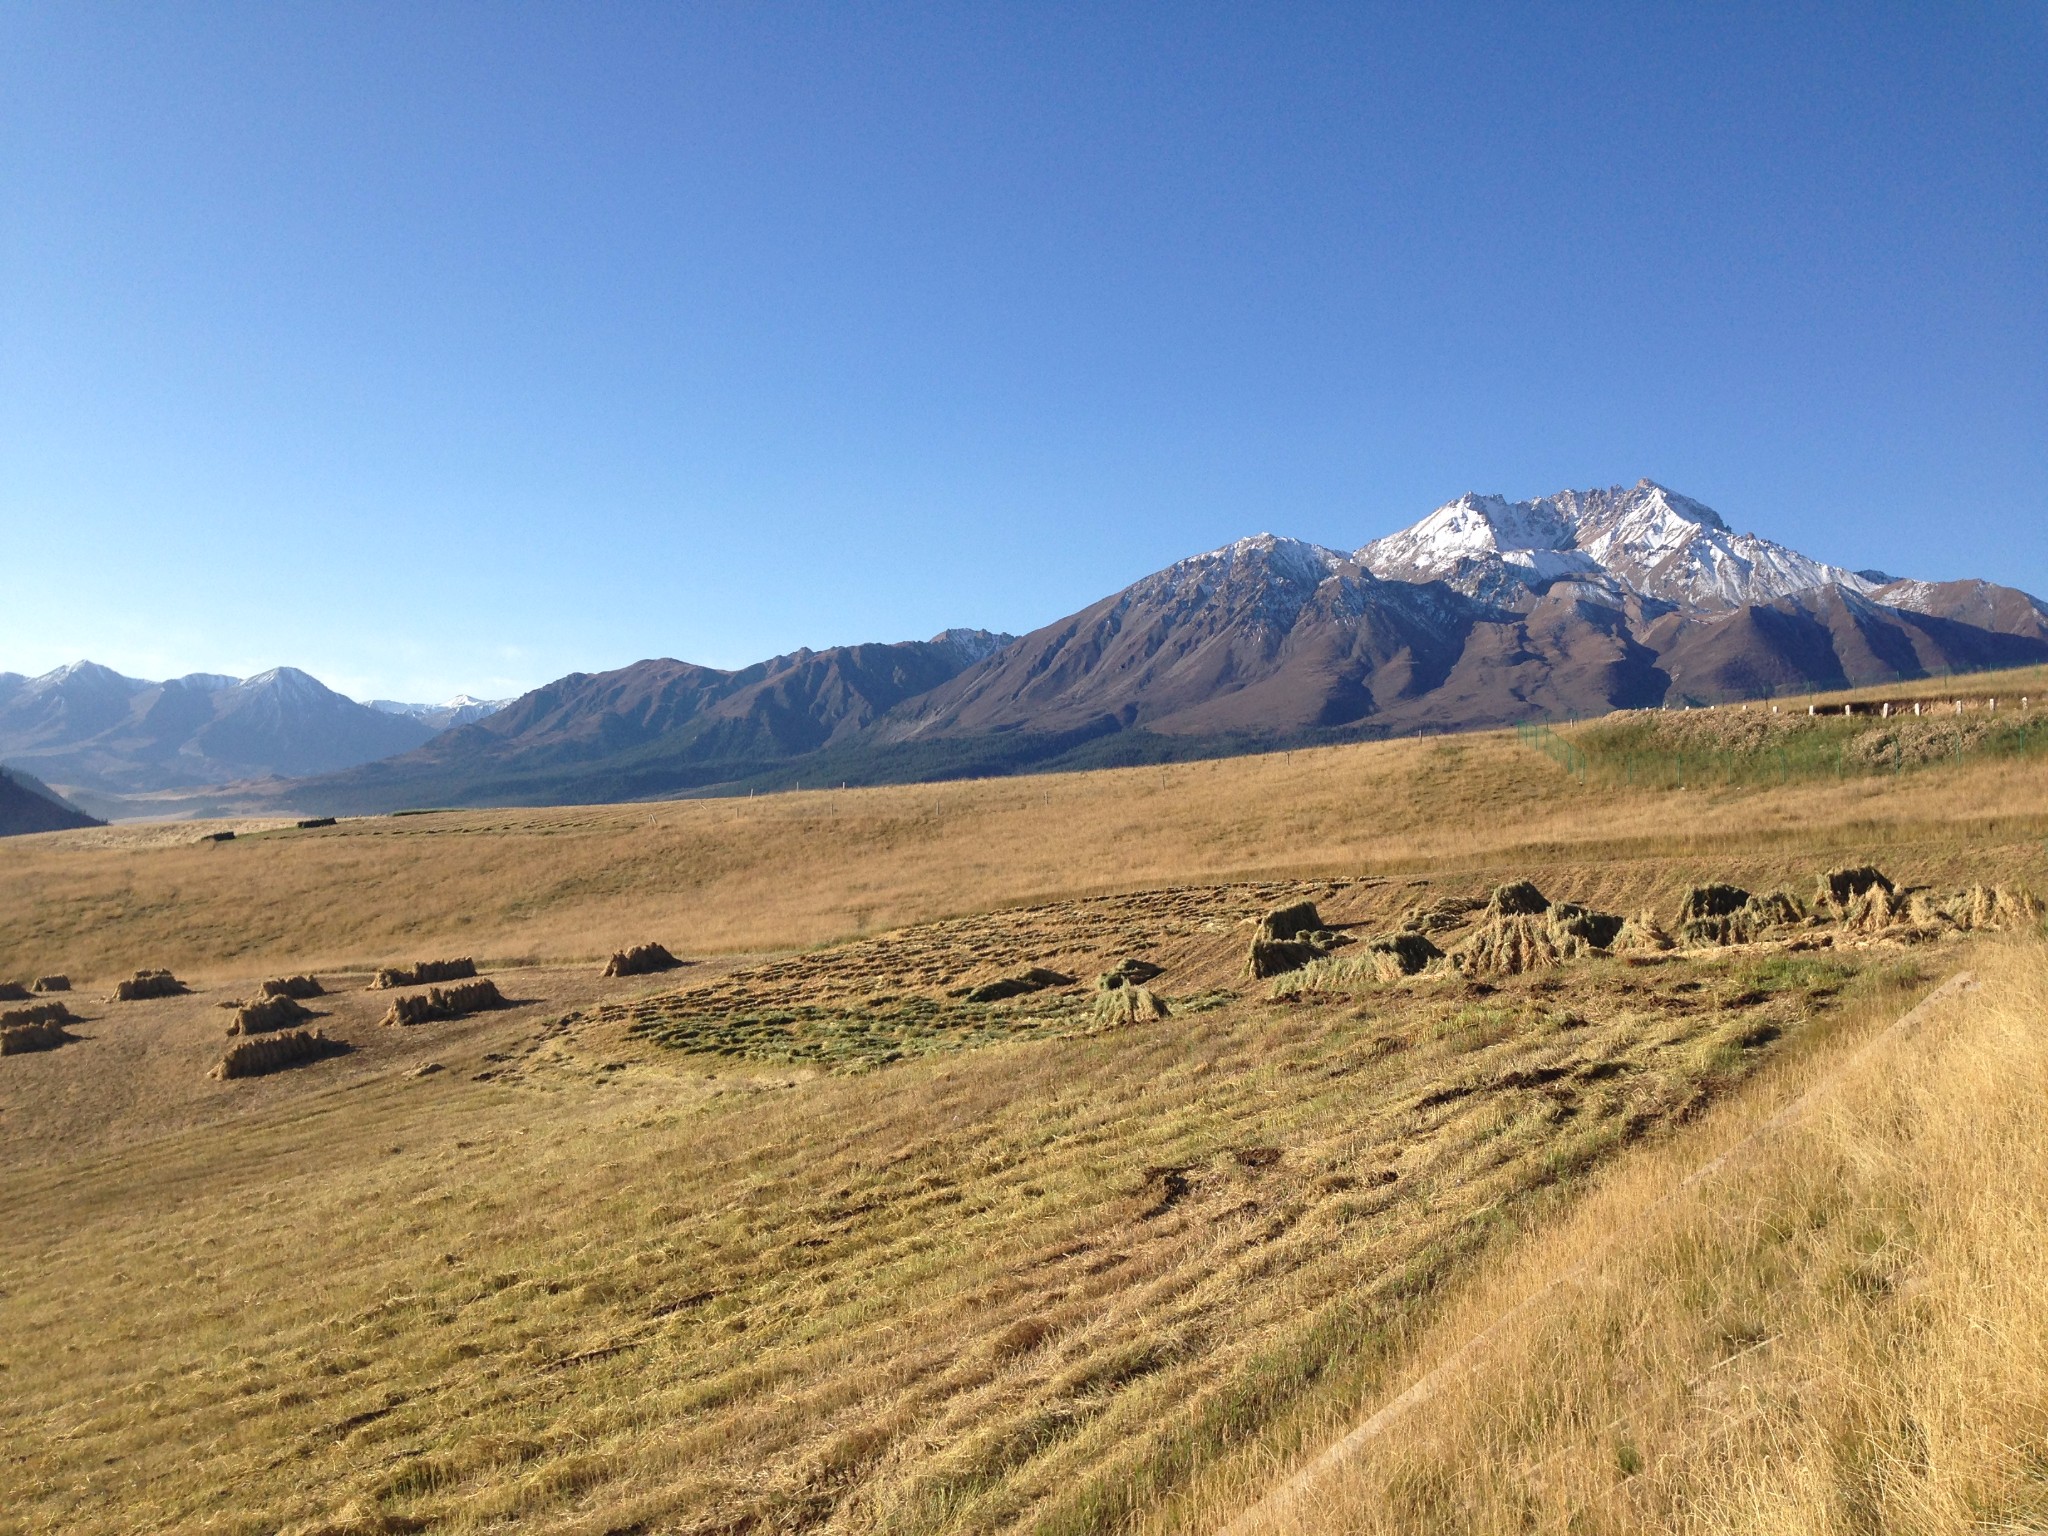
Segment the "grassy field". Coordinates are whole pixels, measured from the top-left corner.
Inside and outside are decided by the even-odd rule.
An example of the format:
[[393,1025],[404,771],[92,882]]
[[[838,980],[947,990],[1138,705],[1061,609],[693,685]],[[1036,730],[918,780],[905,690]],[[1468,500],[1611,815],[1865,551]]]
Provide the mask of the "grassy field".
[[[1092,775],[645,806],[404,816],[192,846],[192,828],[58,834],[0,845],[0,950],[7,973],[72,972],[75,1041],[0,1066],[0,1531],[1208,1531],[1252,1507],[1377,1404],[1556,1272],[1600,1250],[1603,1289],[1565,1292],[1453,1400],[1269,1520],[1272,1529],[1733,1529],[1760,1511],[1786,1530],[1943,1529],[1934,1514],[1966,1506],[2027,1529],[2028,1469],[1991,1451],[2039,1433],[2043,1373],[1966,1335],[2033,1326],[2043,1281],[2021,1140],[2040,1101],[2038,924],[1983,935],[1812,918],[1757,944],[1587,956],[1515,973],[1452,965],[1385,982],[1355,964],[1255,983],[1243,971],[1254,918],[1304,898],[1354,943],[1430,912],[1454,952],[1490,920],[1469,906],[1503,880],[1675,928],[1680,893],[1709,878],[1810,896],[1820,869],[1869,860],[1934,896],[1974,883],[2048,889],[2048,768],[2027,758],[1967,757],[1908,775],[1683,791],[1583,784],[1511,732]],[[1677,1179],[1966,964],[1988,984],[1807,1128],[1678,1203],[1657,1204]],[[213,1082],[228,1003],[279,970],[320,970],[319,1023],[346,1053],[253,1082]],[[386,1029],[368,965],[458,951],[484,959],[511,1005],[456,1022]],[[1122,1023],[1102,1012],[1093,976],[1142,958],[1171,1017]],[[691,962],[666,976],[600,980],[593,958],[654,937]],[[1973,1451],[1907,1399],[1990,1387]],[[103,1002],[108,978],[166,963],[195,990],[149,1003]],[[990,1004],[968,990],[1035,965],[1073,979]],[[1936,1456],[1957,1478],[1921,1501],[1913,1468]],[[1780,1435],[1844,1449],[1788,1461],[1764,1454]],[[1696,1389],[1738,1378],[1756,1415]],[[1996,1282],[2024,1295],[1990,1312],[1965,1303]]]
[[[1569,1220],[1521,1247],[1421,1342],[1408,1369],[1458,1358],[1440,1393],[1289,1497],[1269,1500],[1238,1528],[1247,1536],[1288,1531],[2020,1532],[2048,1529],[2048,1100],[2048,955],[2035,943],[1978,954],[1982,986],[1827,1081],[1807,1112],[1758,1133],[1763,1094],[1621,1167]],[[1238,1469],[1237,1498],[1259,1499],[1278,1468]],[[1686,1182],[1704,1158],[1726,1155],[1708,1178]]]

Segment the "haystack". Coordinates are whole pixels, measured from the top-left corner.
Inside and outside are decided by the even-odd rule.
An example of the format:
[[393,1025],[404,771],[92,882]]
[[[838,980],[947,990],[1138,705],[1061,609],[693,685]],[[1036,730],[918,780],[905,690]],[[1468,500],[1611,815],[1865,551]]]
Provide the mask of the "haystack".
[[1326,951],[1322,946],[1308,939],[1276,939],[1254,938],[1250,945],[1247,959],[1246,974],[1250,979],[1266,979],[1296,970],[1325,955]]
[[1577,939],[1594,949],[1610,949],[1626,921],[1618,915],[1596,911],[1574,903],[1556,903],[1549,909],[1548,918],[1554,933]]
[[0,1027],[18,1027],[49,1023],[64,1024],[78,1021],[63,1002],[35,1004],[24,1008],[0,1011]]
[[377,971],[370,985],[370,989],[385,989],[469,978],[477,975],[474,960],[467,958],[435,961],[419,961],[408,967],[385,967]]
[[314,975],[300,975],[266,980],[259,985],[258,997],[273,998],[301,999],[324,995],[324,988]]
[[1256,938],[1268,941],[1287,941],[1325,928],[1314,902],[1303,901],[1267,912],[1258,922]]
[[115,1000],[125,1001],[140,1000],[184,995],[189,989],[168,970],[141,970],[134,977],[117,983]]
[[1404,912],[1401,922],[1401,931],[1417,931],[1427,934],[1441,932],[1460,926],[1472,912],[1486,905],[1485,901],[1469,897],[1443,897],[1429,903],[1413,905]]
[[1365,952],[1379,980],[1388,981],[1419,973],[1431,963],[1444,958],[1443,952],[1424,932],[1403,930],[1374,937],[1365,943]]
[[1304,901],[1268,912],[1259,920],[1248,952],[1246,974],[1252,979],[1264,979],[1294,970],[1350,941],[1347,936],[1325,927],[1314,902]]
[[[1693,888],[1682,905],[1678,936],[1684,944],[1697,947],[1751,943],[1766,936],[1771,930],[1804,921],[1807,913],[1798,899],[1782,889],[1756,896],[1726,884]],[[1731,901],[1736,893],[1742,898],[1738,904]]]
[[31,995],[30,990],[21,984],[14,982],[0,982],[0,1001],[27,1001]]
[[246,1035],[274,1031],[298,1024],[311,1015],[294,997],[286,995],[269,995],[238,1008],[227,1030],[228,1035]]
[[[1528,881],[1498,888],[1483,921],[1453,954],[1453,963],[1468,976],[1513,975],[1553,966],[1575,958],[1605,954],[1627,925],[1622,918],[1569,903],[1552,904]],[[1538,910],[1526,910],[1536,902],[1544,903]]]
[[1911,924],[1911,897],[1896,891],[1889,881],[1872,884],[1849,899],[1842,911],[1840,919],[1842,926],[1853,932],[1872,935]]
[[436,1020],[449,1019],[503,1006],[505,1002],[494,983],[487,979],[478,979],[446,988],[432,987],[425,993],[396,998],[381,1023],[387,1026],[413,1025]]
[[602,973],[603,977],[625,977],[655,973],[676,968],[682,963],[661,944],[651,942],[632,946],[614,953]]
[[1540,916],[1518,914],[1489,918],[1454,952],[1453,963],[1467,975],[1515,975],[1560,964],[1566,957],[1548,923]]
[[1047,968],[1033,967],[1020,974],[1002,978],[973,987],[965,993],[965,1000],[974,1003],[987,1003],[1036,992],[1052,987],[1071,985],[1075,978]]
[[344,1052],[348,1049],[345,1043],[329,1039],[321,1031],[293,1030],[241,1041],[231,1046],[209,1075],[219,1080],[252,1077]]
[[1166,1002],[1142,985],[1130,984],[1102,990],[1096,994],[1092,1009],[1093,1019],[1101,1025],[1124,1025],[1168,1017],[1171,1011]]
[[59,1022],[42,1021],[17,1024],[0,1024],[0,1056],[12,1055],[52,1049],[75,1038],[67,1033]]
[[1888,897],[1895,889],[1893,882],[1874,866],[1866,865],[1833,869],[1819,876],[1814,905],[1839,917],[1846,915],[1853,901],[1865,895],[1872,889],[1882,889]]
[[304,819],[298,820],[295,824],[297,829],[303,830],[323,828],[336,825],[336,817],[329,816]]
[[1489,898],[1485,910],[1485,919],[1490,920],[1504,917],[1540,915],[1548,910],[1551,904],[1548,899],[1532,881],[1518,880],[1496,887]]
[[1097,990],[1109,990],[1130,986],[1142,985],[1163,973],[1163,968],[1151,962],[1135,958],[1126,958],[1111,970],[1097,975],[1096,984]]
[[2039,924],[2042,917],[2041,903],[2026,889],[1972,885],[1949,900],[1939,911],[1959,929],[1976,930],[2025,929]]
[[1659,953],[1673,949],[1675,940],[1661,926],[1650,909],[1645,908],[1633,917],[1626,919],[1609,948],[1614,954],[1636,954]]
[[72,989],[68,976],[59,974],[39,977],[32,983],[32,991],[41,994],[68,992]]

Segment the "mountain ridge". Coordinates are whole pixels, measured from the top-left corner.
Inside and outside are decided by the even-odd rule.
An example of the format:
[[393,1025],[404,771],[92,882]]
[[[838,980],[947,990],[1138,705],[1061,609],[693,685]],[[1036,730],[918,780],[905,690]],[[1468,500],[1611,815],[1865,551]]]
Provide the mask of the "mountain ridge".
[[854,682],[873,646],[797,652],[730,672],[661,659],[598,675],[571,674],[413,753],[295,788],[322,811],[430,804],[651,797],[828,782],[871,783],[1159,760],[1435,730],[1501,725],[1534,717],[1829,688],[2048,660],[2048,604],[1986,581],[1930,583],[1820,562],[1754,534],[1737,534],[1715,510],[1646,478],[1633,486],[1565,492],[1521,503],[1469,494],[1351,552],[1264,532],[1179,560],[1023,637],[993,636],[958,649],[951,664],[880,687]]

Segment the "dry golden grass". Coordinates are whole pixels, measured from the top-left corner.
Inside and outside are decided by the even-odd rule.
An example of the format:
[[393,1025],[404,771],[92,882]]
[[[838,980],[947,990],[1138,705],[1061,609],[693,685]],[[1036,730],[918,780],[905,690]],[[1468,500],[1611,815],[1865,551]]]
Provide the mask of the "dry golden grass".
[[[1429,1337],[1408,1367],[1415,1375],[1435,1359],[1463,1358],[1440,1392],[1293,1496],[1266,1503],[1244,1532],[1962,1532],[2048,1529],[2048,952],[2034,942],[1979,952],[1982,990],[1945,1005],[1918,1031],[1881,1040],[1805,1113],[1748,1141],[1769,1096],[1752,1098],[1694,1134],[1626,1162],[1572,1218],[1523,1248]],[[1264,1489],[1281,1469],[1244,1464],[1211,1485],[1218,1502]],[[1706,1154],[1726,1151],[1729,1161],[1688,1188],[1684,1177]],[[1470,1341],[1506,1314],[1507,1325],[1466,1356]]]
[[[1250,914],[1301,896],[1370,933],[1408,906],[1530,874],[1553,895],[1629,912],[1712,876],[1766,889],[1866,858],[1917,884],[2048,883],[2042,770],[2025,763],[1962,764],[1896,780],[1721,793],[1590,794],[1509,733],[1073,777],[665,805],[403,817],[191,848],[59,835],[0,846],[0,938],[12,968],[105,976],[165,963],[196,980],[192,997],[89,1007],[80,1040],[0,1071],[0,1531],[1002,1531],[1208,1529],[1412,1375],[1447,1307],[1478,1309],[1589,1239],[1570,1222],[1588,1182],[1621,1161],[1606,1202],[1729,1134],[1711,1106],[1787,1093],[1989,941],[1697,954],[1639,964],[1600,958],[1486,984],[1445,973],[1285,999],[1238,978]],[[387,994],[337,990],[316,1005],[352,1054],[241,1084],[201,1080],[224,1042],[221,1000],[272,974],[452,953],[589,959],[509,973],[520,1007],[402,1031],[374,1026]],[[701,963],[661,978],[600,982],[595,961],[621,943],[658,938],[679,954],[788,948],[868,932],[827,952]],[[1137,956],[1158,960],[1171,1018],[1104,1024],[1086,978]],[[1641,1450],[1676,1394],[1656,1353],[1594,1403],[1590,1447],[1624,1406]],[[955,990],[1032,963],[1082,977],[1077,987],[970,1012]],[[1717,1283],[1762,1308],[1775,1270],[1681,1275],[1711,1303]],[[1542,1475],[1567,1500],[1594,1486],[1566,1457]],[[1843,1157],[1811,1185],[1853,1180],[1869,1170]],[[1632,1478],[1597,1517],[1625,1526]],[[1511,1509],[1505,1471],[1484,1508]]]

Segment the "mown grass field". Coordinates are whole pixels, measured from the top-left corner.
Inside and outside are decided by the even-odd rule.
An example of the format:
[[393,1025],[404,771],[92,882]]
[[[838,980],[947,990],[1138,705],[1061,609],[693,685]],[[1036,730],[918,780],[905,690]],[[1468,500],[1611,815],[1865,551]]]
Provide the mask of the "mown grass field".
[[[1607,1241],[1674,1179],[1964,964],[1986,973],[1981,1047],[1967,1009],[1912,1049],[1864,1115],[1749,1165],[1618,1249],[1600,1311],[1531,1315],[1526,1338],[1390,1455],[1322,1483],[1272,1529],[1732,1529],[1761,1509],[1787,1529],[1942,1529],[1857,1472],[1948,1441],[1899,1425],[1934,1366],[1899,1345],[1921,1314],[1827,1313],[1825,1298],[1941,1293],[1939,1345],[1996,1388],[1985,1446],[2033,1432],[2042,1377],[1988,1374],[1968,1298],[1995,1282],[2038,1297],[2044,1272],[2022,1241],[2039,1184],[1984,1177],[2023,1135],[2038,932],[1893,939],[1815,925],[1763,946],[1591,958],[1486,979],[1448,969],[1331,992],[1245,979],[1250,918],[1302,897],[1356,938],[1395,926],[1404,910],[1527,875],[1553,896],[1631,914],[1711,877],[1807,891],[1822,867],[1873,860],[1906,884],[2048,886],[2048,773],[2027,759],[1972,758],[1894,777],[1693,791],[1585,786],[1510,733],[1172,768],[731,802],[405,817],[203,847],[121,829],[0,845],[0,972],[88,977],[75,1043],[0,1064],[0,1531],[1171,1531],[1216,1529],[1551,1272]],[[492,962],[515,1006],[454,1023],[382,1029],[374,992],[315,1000],[348,1055],[249,1083],[209,1082],[227,1000],[266,974],[461,952]],[[1703,1424],[1695,1381],[1739,1333],[1769,1406],[1718,1442],[1736,1461],[1685,1460]],[[1090,978],[1132,957],[1155,961],[1171,1018],[1104,1024]],[[653,937],[694,962],[665,976],[600,982],[593,957]],[[146,964],[177,965],[198,990],[153,1003],[104,1004],[104,980]],[[1942,1451],[1997,1519],[2032,1518],[2010,1456],[1982,1475]],[[1882,1429],[1870,1458],[1814,1456],[1771,1485],[1773,1434],[1854,1446]],[[965,990],[1035,964],[1074,982],[984,1006]],[[1973,1092],[1986,1107],[1981,1145],[1957,1128]],[[1962,1075],[1969,1060],[2006,1058],[2012,1082]]]

